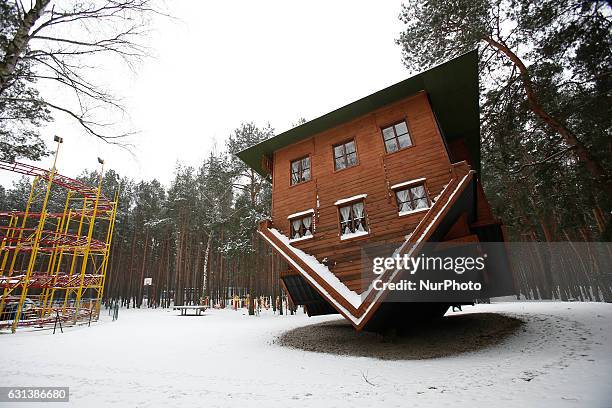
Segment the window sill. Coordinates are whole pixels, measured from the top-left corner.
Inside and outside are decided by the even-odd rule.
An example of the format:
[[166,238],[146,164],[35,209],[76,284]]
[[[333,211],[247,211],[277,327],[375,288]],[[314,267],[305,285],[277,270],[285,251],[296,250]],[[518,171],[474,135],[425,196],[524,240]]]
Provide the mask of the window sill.
[[404,211],[400,211],[398,214],[400,217],[409,215],[423,212],[427,211],[432,207],[425,207],[427,208],[415,209],[417,210]]
[[391,190],[397,190],[402,189],[405,187],[412,187],[416,185],[425,184],[426,178],[422,177],[422,178],[415,179],[397,183],[391,186],[390,187]]
[[357,164],[351,166],[345,167],[341,169],[336,169],[334,165],[334,173],[336,173],[348,170],[353,169],[357,167],[359,167],[360,163],[361,162],[357,162]]
[[392,152],[388,152],[384,146],[384,140],[383,142],[383,148],[385,152],[385,155],[388,156],[394,155],[398,153],[403,152],[410,149],[415,147],[415,145],[414,143],[411,145],[400,149]]
[[290,184],[289,187],[291,188],[301,186],[311,182],[313,180],[312,177],[308,180],[304,181],[294,184]]
[[340,236],[340,239],[343,240],[348,240],[369,235],[369,231],[363,231],[361,232],[355,232],[343,235]]
[[367,194],[363,193],[365,194],[359,194],[351,197],[340,199],[334,202],[334,206],[339,206],[349,204],[351,204],[355,202],[364,200],[367,198]]
[[306,210],[294,213],[287,216],[287,219],[291,220],[292,219],[301,217],[313,214],[315,213],[314,209],[309,209],[307,210]]
[[314,236],[312,233],[311,235],[298,238],[293,239],[289,239],[289,243],[299,242],[302,241],[314,238]]

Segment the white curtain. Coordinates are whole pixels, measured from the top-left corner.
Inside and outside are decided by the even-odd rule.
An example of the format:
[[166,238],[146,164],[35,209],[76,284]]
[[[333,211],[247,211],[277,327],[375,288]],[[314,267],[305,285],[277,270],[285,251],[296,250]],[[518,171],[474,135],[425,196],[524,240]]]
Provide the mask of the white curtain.
[[294,231],[293,239],[300,238],[300,232],[301,220],[297,219],[298,220],[293,220],[292,223]]
[[416,209],[428,208],[426,207],[428,207],[427,199],[425,198],[421,198],[416,200],[416,206],[415,204]]
[[396,192],[397,198],[400,203],[401,203],[399,211],[407,211],[411,210],[410,205],[411,204],[407,201],[408,199],[408,190],[401,190]]
[[344,229],[342,233],[343,234],[348,234],[351,232],[349,226],[349,224],[350,206],[345,206],[347,207],[342,207],[340,208],[341,220],[345,225]]
[[415,203],[415,209],[427,208],[428,207],[427,196],[424,186],[417,186],[413,188],[413,196],[416,198]]
[[364,215],[363,211],[364,205],[361,201],[357,203],[353,204],[353,209],[355,216],[356,220],[358,221],[358,225],[357,230],[362,232],[365,231],[365,230],[363,226],[363,219]]
[[308,216],[310,217],[307,217],[303,218],[303,222],[305,229],[304,237],[305,236],[311,236],[312,234],[310,228],[312,221],[312,217]]

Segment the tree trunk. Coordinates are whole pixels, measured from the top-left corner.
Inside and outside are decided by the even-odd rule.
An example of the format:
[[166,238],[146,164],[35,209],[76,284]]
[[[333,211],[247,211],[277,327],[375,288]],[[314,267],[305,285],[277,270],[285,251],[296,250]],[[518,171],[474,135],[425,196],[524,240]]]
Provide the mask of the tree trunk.
[[132,296],[132,292],[133,276],[132,278],[133,271],[133,267],[135,255],[136,235],[136,231],[134,231],[132,237],[132,244],[131,248],[129,265],[128,272],[128,284],[126,298],[127,296],[127,308],[129,309],[130,296]]
[[205,297],[206,295],[206,289],[208,274],[208,269],[210,253],[211,246],[214,235],[214,230],[211,230],[210,234],[209,234],[205,251],[203,268],[202,285],[202,296]]
[[28,12],[24,14],[22,19],[11,41],[7,44],[4,57],[0,64],[0,95],[6,89],[11,81],[12,76],[16,68],[22,54],[26,52],[30,38],[29,35],[30,30],[34,27],[37,21],[42,15],[51,0],[36,0],[32,7]]
[[519,70],[522,82],[527,98],[529,104],[533,113],[537,116],[549,127],[560,135],[568,146],[573,148],[575,154],[579,161],[594,178],[606,195],[607,201],[606,205],[609,206],[612,201],[612,183],[603,167],[590,153],[585,145],[578,139],[574,133],[559,121],[548,113],[538,101],[528,70],[521,59],[511,50],[504,44],[486,36],[483,40],[504,54]]

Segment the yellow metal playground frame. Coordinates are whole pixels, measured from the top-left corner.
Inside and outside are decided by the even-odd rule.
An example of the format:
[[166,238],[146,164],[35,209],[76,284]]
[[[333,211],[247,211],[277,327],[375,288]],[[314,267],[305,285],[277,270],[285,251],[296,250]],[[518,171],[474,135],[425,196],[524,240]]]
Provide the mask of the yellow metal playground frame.
[[[104,162],[98,159],[101,166],[97,187],[93,188],[79,181],[57,174],[56,165],[62,139],[56,136],[57,145],[51,170],[47,171],[25,164],[0,162],[0,168],[34,176],[25,211],[0,212],[0,288],[2,292],[0,300],[0,330],[8,328],[14,333],[18,327],[29,326],[42,327],[59,323],[76,324],[80,321],[91,321],[99,318],[117,211],[118,190],[111,201],[102,194]],[[67,192],[62,212],[51,213],[47,209],[51,195],[63,191]],[[40,187],[40,183],[47,183],[43,191]]]

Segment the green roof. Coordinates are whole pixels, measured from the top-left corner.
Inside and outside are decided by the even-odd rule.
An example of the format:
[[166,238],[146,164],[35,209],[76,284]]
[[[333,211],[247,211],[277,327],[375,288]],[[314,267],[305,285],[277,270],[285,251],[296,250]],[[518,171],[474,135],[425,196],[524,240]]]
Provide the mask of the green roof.
[[274,151],[308,138],[414,94],[424,90],[428,94],[432,108],[435,114],[442,132],[448,141],[465,136],[466,143],[477,170],[480,170],[480,131],[479,108],[478,67],[478,52],[474,50],[437,66],[342,107],[277,135],[237,153],[237,156],[263,177],[267,173],[262,167],[262,157],[267,156],[271,158]]

